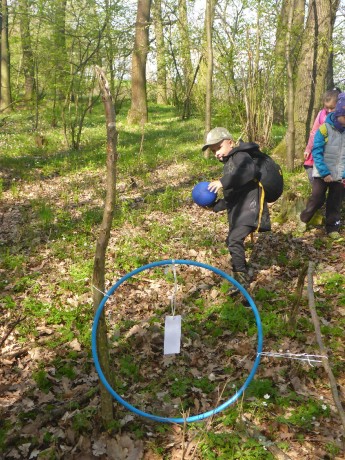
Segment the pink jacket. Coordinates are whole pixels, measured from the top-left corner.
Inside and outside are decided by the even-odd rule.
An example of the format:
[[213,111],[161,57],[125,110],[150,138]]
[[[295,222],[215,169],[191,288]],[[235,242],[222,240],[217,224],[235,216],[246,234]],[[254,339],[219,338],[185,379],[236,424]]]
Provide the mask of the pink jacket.
[[315,134],[319,128],[325,121],[326,118],[328,114],[328,112],[323,108],[318,114],[315,119],[309,138],[307,145],[304,152],[308,152],[308,155],[304,163],[305,166],[313,166],[314,160],[313,162],[312,154],[312,150],[314,139]]

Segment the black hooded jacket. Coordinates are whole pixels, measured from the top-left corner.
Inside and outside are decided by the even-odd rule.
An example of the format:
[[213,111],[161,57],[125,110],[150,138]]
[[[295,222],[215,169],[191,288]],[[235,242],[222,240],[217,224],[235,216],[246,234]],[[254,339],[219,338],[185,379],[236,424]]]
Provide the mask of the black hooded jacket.
[[[255,227],[260,231],[267,231],[271,229],[270,220],[267,204],[265,201],[261,204],[262,193],[258,181],[260,178],[260,173],[251,156],[246,150],[257,145],[253,143],[248,143],[240,142],[239,146],[232,149],[227,156],[221,161],[224,163],[223,176],[220,180],[223,187],[224,198],[226,207],[228,211],[229,221],[232,228],[243,225]],[[217,213],[217,204],[214,209]]]

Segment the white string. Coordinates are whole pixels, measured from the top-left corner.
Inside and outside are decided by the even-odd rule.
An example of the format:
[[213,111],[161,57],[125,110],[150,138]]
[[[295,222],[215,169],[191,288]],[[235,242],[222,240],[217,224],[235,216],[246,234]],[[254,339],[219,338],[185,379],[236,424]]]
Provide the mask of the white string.
[[96,286],[92,285],[93,288],[104,295],[106,297],[110,298],[110,296],[105,293],[97,288]]
[[174,287],[172,295],[170,298],[171,298],[171,304],[172,316],[175,316],[176,305],[176,301],[177,285],[176,264],[175,266],[174,260],[172,260],[173,264],[172,265],[174,280]]
[[312,362],[313,363],[320,363],[322,362],[322,358],[324,358],[328,359],[328,357],[321,355],[317,355],[304,353],[300,354],[286,353],[262,352],[258,355],[270,357],[285,358],[296,360],[305,361],[311,366],[313,366]]

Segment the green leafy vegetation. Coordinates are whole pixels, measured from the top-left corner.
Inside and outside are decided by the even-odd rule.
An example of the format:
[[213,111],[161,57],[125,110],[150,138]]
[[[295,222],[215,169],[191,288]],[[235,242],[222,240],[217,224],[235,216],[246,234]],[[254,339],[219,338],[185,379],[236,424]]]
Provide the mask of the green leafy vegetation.
[[[19,430],[64,406],[66,417],[53,422],[74,433],[76,443],[100,429],[98,398],[80,399],[99,386],[91,354],[90,343],[94,313],[92,303],[92,275],[96,241],[102,220],[105,191],[105,137],[103,107],[99,103],[87,121],[79,151],[66,148],[61,127],[47,129],[48,144],[43,150],[33,146],[29,112],[23,111],[12,119],[12,146],[4,142],[0,165],[7,174],[0,184],[0,194],[8,212],[16,208],[20,219],[10,214],[11,227],[1,240],[0,288],[5,292],[1,300],[3,332],[11,332],[5,344],[13,348],[14,357],[6,369],[11,377],[9,393],[25,378],[29,385],[22,397],[33,402],[24,408],[14,399],[12,409]],[[182,346],[180,355],[163,357],[164,317],[172,313],[173,271],[161,267],[141,273],[126,281],[108,301],[105,310],[110,342],[111,382],[115,391],[139,409],[164,416],[196,415],[228,401],[244,383],[256,357],[257,331],[255,317],[240,295],[228,296],[229,282],[207,271],[177,266],[176,314],[182,315]],[[205,159],[200,152],[204,125],[197,119],[181,120],[172,108],[151,105],[151,121],[145,127],[143,148],[139,151],[143,128],[127,126],[126,119],[127,106],[125,102],[116,122],[120,134],[118,144],[117,199],[106,261],[106,290],[127,273],[152,261],[172,258],[199,260],[229,272],[229,257],[226,245],[227,219],[224,213],[215,214],[192,204],[190,192],[196,182],[219,177],[221,166],[213,158]],[[322,322],[323,339],[331,354],[332,368],[336,378],[343,378],[345,370],[343,361],[345,320],[342,312],[345,305],[344,284],[345,279],[340,251],[322,235],[310,232],[305,239],[286,223],[279,223],[270,233],[255,235],[254,241],[245,241],[250,265],[254,266],[254,282],[250,291],[260,314],[264,335],[264,351],[318,352],[305,291],[299,300],[294,288],[303,265],[309,258],[316,258],[316,307]],[[205,423],[186,424],[185,439],[198,439],[197,455],[202,459],[273,459],[265,444],[248,436],[243,424],[244,413],[282,450],[289,453],[289,440],[302,447],[315,427],[329,433],[339,425],[332,411],[327,379],[320,365],[311,366],[275,358],[261,359],[257,374],[240,400]],[[171,455],[167,445],[183,432],[168,424],[146,424],[146,420],[135,416],[115,402],[116,420],[107,427],[114,439],[119,433],[129,433],[163,458]],[[310,190],[303,171],[286,174],[286,186],[306,197]],[[53,448],[60,438],[47,426],[33,444]],[[321,447],[330,457],[342,454],[336,437],[327,439],[325,434]],[[2,419],[0,427],[0,445],[3,451],[14,424]],[[299,301],[295,328],[288,329],[292,306]],[[279,202],[271,207],[272,221],[279,212]],[[281,128],[274,127],[276,142],[284,136]],[[9,139],[7,127],[0,135],[1,140]]]

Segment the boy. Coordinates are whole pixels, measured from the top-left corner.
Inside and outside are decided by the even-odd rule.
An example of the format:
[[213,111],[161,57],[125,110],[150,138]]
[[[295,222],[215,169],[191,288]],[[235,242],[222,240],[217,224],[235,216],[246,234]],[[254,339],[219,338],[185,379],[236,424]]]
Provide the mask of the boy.
[[[313,175],[312,192],[305,209],[301,213],[300,218],[302,222],[308,223],[315,213],[323,204],[326,199],[326,221],[325,225],[328,236],[333,239],[338,239],[340,236],[339,232],[340,224],[341,207],[343,194],[343,184],[345,181],[345,93],[341,93],[338,98],[335,111],[327,116],[325,122],[316,133],[312,150],[312,155],[314,160]],[[326,195],[328,189],[327,199]]]
[[241,142],[237,147],[230,133],[224,127],[218,127],[213,129],[208,133],[205,144],[202,148],[203,151],[210,147],[216,158],[224,164],[222,179],[213,181],[209,185],[209,190],[216,192],[223,188],[224,199],[217,202],[213,209],[216,212],[226,209],[228,214],[229,230],[227,241],[232,263],[233,277],[247,289],[251,281],[245,256],[244,241],[247,236],[256,231],[267,231],[271,230],[270,219],[267,204],[262,198],[262,190],[259,185],[258,179],[260,174],[258,169],[249,153],[243,150],[255,144]]

